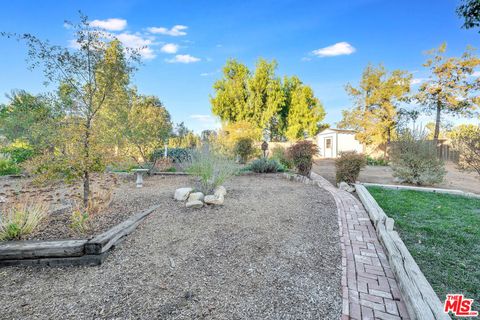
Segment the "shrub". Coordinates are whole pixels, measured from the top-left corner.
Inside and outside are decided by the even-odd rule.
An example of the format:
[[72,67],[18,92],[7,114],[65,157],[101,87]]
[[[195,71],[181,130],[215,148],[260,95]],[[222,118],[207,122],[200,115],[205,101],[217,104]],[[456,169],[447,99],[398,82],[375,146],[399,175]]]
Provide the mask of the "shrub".
[[197,189],[205,194],[211,194],[215,188],[219,186],[238,172],[238,167],[233,160],[224,157],[219,154],[212,151],[207,145],[198,150],[192,151],[191,159],[184,164],[187,172],[198,178],[198,184]]
[[77,209],[74,209],[70,217],[70,228],[75,231],[82,234],[87,232],[89,228],[89,214],[85,211],[84,211],[79,208],[75,208]]
[[381,157],[375,158],[368,156],[366,158],[367,165],[374,166],[388,166],[388,162],[385,158]]
[[275,146],[271,151],[271,158],[275,160],[285,167],[289,169],[293,167],[293,165],[292,161],[288,156],[286,149],[280,146]]
[[172,159],[168,158],[159,158],[155,163],[155,169],[156,169],[160,172],[172,172],[173,169],[175,172],[175,166],[174,168]]
[[22,163],[32,158],[35,154],[33,149],[25,143],[15,142],[8,146],[0,149],[0,152],[9,155],[11,160],[15,163],[18,164]]
[[338,184],[340,182],[355,183],[357,180],[360,172],[363,167],[365,167],[367,161],[364,155],[356,153],[355,151],[350,151],[348,152],[341,152],[340,157],[335,160],[336,172],[336,180]]
[[247,158],[251,157],[255,150],[254,149],[254,143],[253,139],[249,138],[240,138],[240,139],[236,141],[234,148],[234,153],[240,157],[240,162],[244,164],[249,159]]
[[473,125],[461,125],[456,128],[450,133],[452,140],[452,145],[459,153],[459,160],[458,165],[460,169],[474,169],[480,176],[480,127]]
[[286,170],[285,169],[282,164],[281,164],[274,159],[272,159],[261,158],[253,161],[248,165],[246,169],[257,173],[270,173],[283,172]]
[[33,232],[37,228],[41,221],[45,218],[48,207],[42,202],[31,203],[25,202],[19,202],[9,207],[3,209],[3,212],[0,212],[0,241],[5,240],[19,239]]
[[0,154],[0,176],[8,175],[19,174],[21,171],[17,164],[8,157]]
[[[171,159],[174,163],[178,163],[187,162],[189,161],[191,157],[192,149],[184,148],[168,148],[167,151],[167,157]],[[152,153],[151,160],[153,162],[158,159],[164,157],[164,149],[157,149]]]
[[319,152],[317,146],[310,141],[304,140],[305,141],[300,141],[288,148],[288,156],[292,161],[293,164],[297,170],[300,175],[309,176],[313,163],[313,156]]
[[391,166],[393,170],[393,175],[398,178],[403,182],[419,185],[430,185],[442,182],[446,173],[443,161],[438,158],[436,147],[432,142],[425,139],[425,134],[420,132],[403,131],[399,136],[398,140],[392,144],[391,155]]

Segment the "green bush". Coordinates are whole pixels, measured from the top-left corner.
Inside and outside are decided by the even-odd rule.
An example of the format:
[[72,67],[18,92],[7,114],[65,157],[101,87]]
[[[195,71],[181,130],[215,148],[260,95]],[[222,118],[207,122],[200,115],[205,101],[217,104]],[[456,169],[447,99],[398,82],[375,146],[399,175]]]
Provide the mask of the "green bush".
[[254,147],[254,143],[253,139],[249,138],[239,138],[241,139],[237,140],[234,146],[234,153],[240,157],[240,162],[244,164],[253,154],[255,150]]
[[189,161],[183,163],[183,166],[186,167],[185,171],[198,178],[197,189],[206,195],[212,193],[214,189],[222,184],[227,180],[235,175],[240,170],[236,163],[232,160],[222,156],[209,149],[207,145],[201,148],[201,149],[193,151]]
[[364,155],[356,153],[355,151],[351,151],[347,152],[341,152],[340,157],[335,160],[336,172],[336,181],[337,183],[341,182],[354,183],[357,181],[360,171],[365,166],[367,161]]
[[388,162],[385,158],[381,157],[375,158],[368,156],[366,158],[367,165],[372,166],[388,166]]
[[[167,151],[167,157],[171,159],[174,163],[178,163],[187,162],[191,159],[192,152],[192,149],[186,148],[168,148]],[[158,149],[153,152],[151,157],[151,161],[154,162],[156,158],[157,159],[162,158],[164,155],[164,149]]]
[[11,145],[6,147],[4,147],[0,149],[0,153],[1,153],[9,155],[11,160],[17,164],[23,163],[24,162],[30,159],[35,155],[34,151],[31,147],[25,146],[17,146],[14,144]]
[[21,170],[16,163],[9,158],[10,157],[2,156],[0,153],[0,176],[9,175],[20,174]]
[[271,151],[271,158],[277,161],[284,166],[284,167],[289,169],[293,167],[293,165],[292,161],[288,156],[286,149],[280,146],[275,146]]
[[398,178],[403,182],[419,185],[431,185],[442,182],[446,173],[443,161],[437,157],[437,152],[436,147],[432,141],[427,141],[424,134],[409,131],[405,131],[399,135],[399,139],[392,144],[391,155],[391,166],[393,170],[393,175]]
[[291,161],[297,170],[300,175],[309,176],[313,163],[313,156],[317,154],[318,150],[317,146],[310,141],[304,140],[305,141],[300,141],[288,148],[288,157],[293,160]]
[[261,158],[253,161],[246,167],[246,171],[247,170],[258,173],[269,173],[284,172],[285,170],[284,166],[278,162],[274,159],[272,159]]

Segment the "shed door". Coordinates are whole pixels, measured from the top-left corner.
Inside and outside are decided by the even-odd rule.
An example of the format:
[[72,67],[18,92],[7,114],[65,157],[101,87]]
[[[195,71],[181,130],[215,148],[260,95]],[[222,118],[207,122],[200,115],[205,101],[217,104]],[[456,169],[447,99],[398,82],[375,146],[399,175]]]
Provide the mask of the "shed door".
[[324,156],[328,158],[332,158],[333,156],[332,138],[330,137],[328,138],[324,138],[324,147],[325,153],[324,151]]

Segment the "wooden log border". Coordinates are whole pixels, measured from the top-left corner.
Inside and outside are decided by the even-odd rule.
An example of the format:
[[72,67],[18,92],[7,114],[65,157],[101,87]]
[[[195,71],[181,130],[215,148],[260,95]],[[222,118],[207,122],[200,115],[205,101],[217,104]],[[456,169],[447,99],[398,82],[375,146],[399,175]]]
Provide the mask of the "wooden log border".
[[135,214],[126,220],[90,240],[83,239],[77,240],[26,241],[11,241],[0,243],[0,267],[13,266],[33,266],[37,265],[50,266],[61,266],[98,265],[102,264],[109,252],[116,246],[125,239],[125,237],[134,231],[137,227],[147,216],[160,207],[158,204],[145,210]]
[[368,191],[363,184],[355,184],[356,191],[368,214],[375,227],[379,239],[384,247],[393,272],[399,284],[399,288],[405,301],[408,312],[412,319],[426,320],[445,319],[452,319],[444,312],[443,305],[428,281],[425,277],[396,231],[393,231],[394,220],[388,217]]

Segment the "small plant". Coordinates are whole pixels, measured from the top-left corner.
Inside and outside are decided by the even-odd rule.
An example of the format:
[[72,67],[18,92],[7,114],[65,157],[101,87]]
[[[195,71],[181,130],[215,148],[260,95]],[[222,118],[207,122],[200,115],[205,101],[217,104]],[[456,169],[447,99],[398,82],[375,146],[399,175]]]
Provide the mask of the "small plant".
[[313,156],[319,152],[317,146],[310,141],[304,140],[305,141],[300,141],[293,145],[288,149],[288,157],[293,160],[291,161],[297,170],[300,175],[309,176],[313,163]]
[[270,173],[282,172],[286,171],[282,164],[273,159],[260,158],[253,161],[246,167],[246,171],[247,170],[258,173]]
[[293,165],[292,160],[288,157],[287,150],[284,148],[280,146],[275,146],[271,151],[271,158],[275,160],[285,167],[289,169],[293,167]]
[[21,170],[15,162],[10,159],[10,157],[0,154],[0,176],[9,175],[20,174]]
[[[187,162],[191,159],[192,149],[186,148],[168,148],[167,151],[167,158],[171,159],[174,163],[180,163]],[[156,149],[152,154],[151,158],[152,162],[163,157],[164,157],[164,149]]]
[[437,152],[435,144],[425,139],[426,135],[422,132],[406,130],[400,134],[398,140],[392,145],[391,156],[391,166],[395,177],[399,178],[403,182],[419,185],[431,185],[442,182],[446,173],[443,161],[437,157]]
[[385,158],[381,157],[375,158],[368,156],[366,158],[367,165],[372,166],[388,166],[388,162]]
[[82,234],[86,233],[89,229],[89,225],[90,217],[87,211],[82,210],[78,207],[73,210],[71,215],[70,218],[71,223],[70,224],[71,229],[72,229],[77,232]]
[[355,151],[350,151],[348,152],[341,152],[340,157],[335,160],[336,172],[336,181],[337,183],[341,182],[354,183],[357,181],[359,174],[362,168],[366,165],[367,161],[364,155],[356,153]]
[[253,139],[249,138],[240,138],[240,139],[236,141],[234,148],[234,153],[240,157],[240,163],[244,164],[252,156],[255,151],[254,147],[254,143]]
[[34,156],[34,151],[32,147],[30,147],[27,143],[19,142],[21,141],[16,141],[10,145],[2,148],[0,150],[1,153],[8,154],[13,162],[17,164],[20,164],[30,159]]
[[33,232],[37,228],[41,221],[45,218],[48,208],[44,203],[40,202],[31,203],[27,202],[17,202],[10,207],[4,208],[0,214],[0,241],[16,239],[20,239]]
[[191,160],[185,163],[186,171],[192,175],[198,178],[198,190],[205,194],[211,194],[215,188],[222,184],[237,173],[240,170],[233,160],[222,156],[214,152],[207,145],[199,149],[192,152]]
[[113,191],[110,189],[101,189],[97,190],[93,190],[92,195],[89,200],[86,210],[90,216],[98,213],[103,210],[109,206],[112,200],[112,195]]

